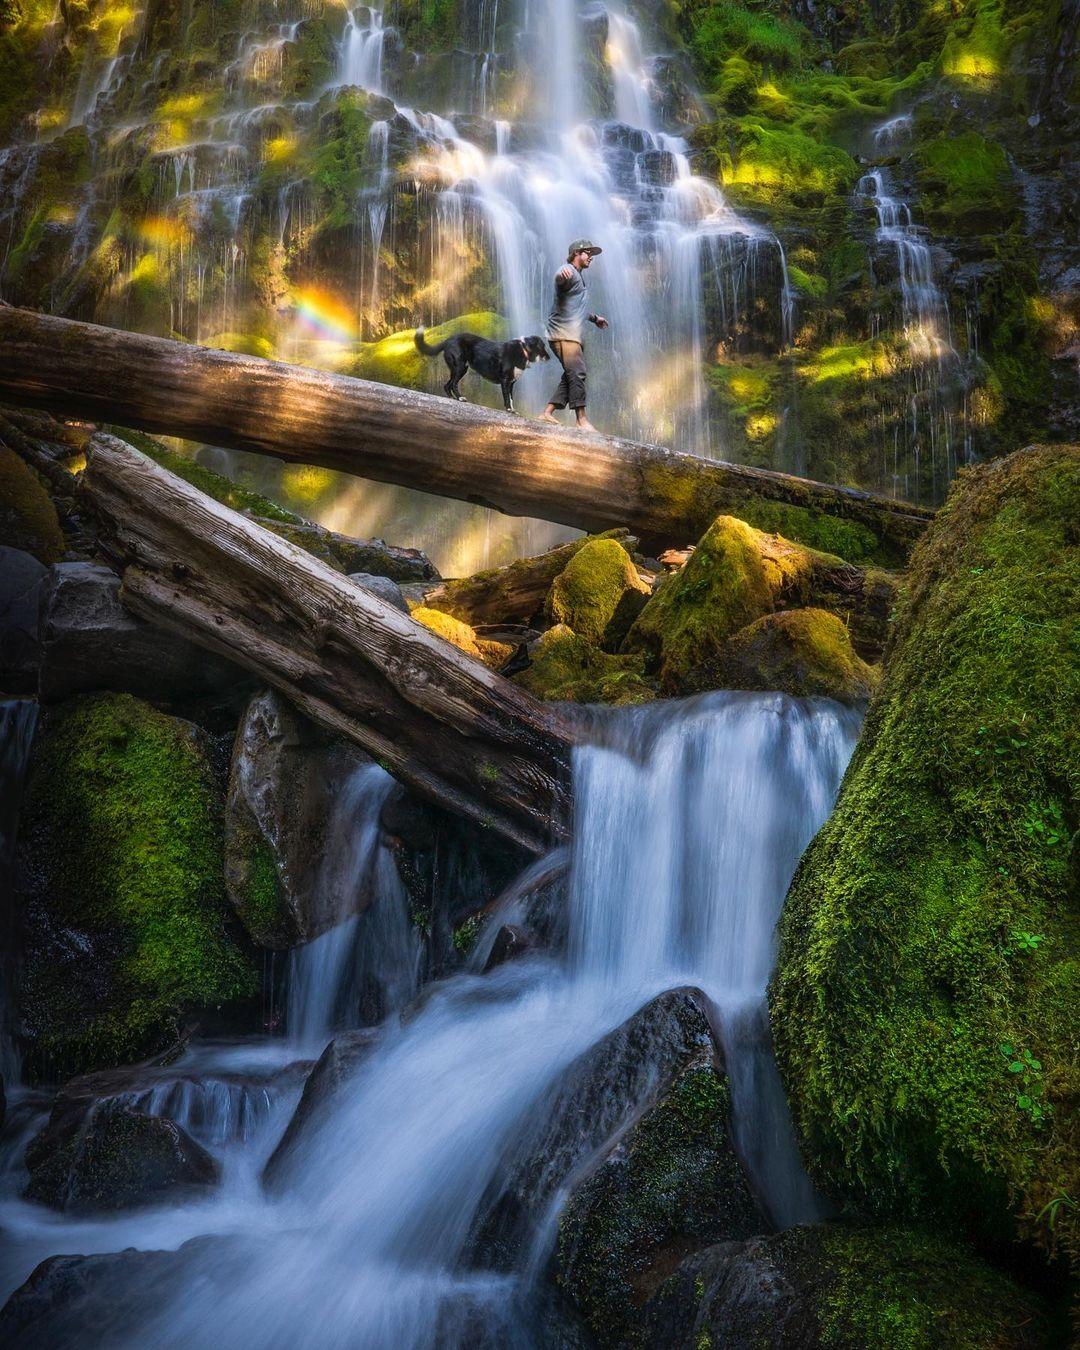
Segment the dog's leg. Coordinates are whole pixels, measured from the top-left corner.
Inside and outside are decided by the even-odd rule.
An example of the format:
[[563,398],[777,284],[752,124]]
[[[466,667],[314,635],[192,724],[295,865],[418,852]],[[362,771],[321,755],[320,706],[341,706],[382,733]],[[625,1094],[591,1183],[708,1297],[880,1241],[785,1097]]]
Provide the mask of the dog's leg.
[[516,414],[516,410],[513,403],[513,392],[515,381],[512,377],[503,379],[501,382],[505,410],[512,414]]

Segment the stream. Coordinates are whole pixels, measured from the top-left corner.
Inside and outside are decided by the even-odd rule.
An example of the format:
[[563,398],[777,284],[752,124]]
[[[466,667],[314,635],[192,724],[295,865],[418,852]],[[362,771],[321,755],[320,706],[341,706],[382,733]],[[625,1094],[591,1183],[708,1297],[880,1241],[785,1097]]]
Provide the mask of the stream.
[[[552,1095],[578,1058],[656,995],[689,984],[704,991],[728,1062],[736,1145],[764,1216],[763,1229],[815,1220],[823,1211],[799,1163],[769,1044],[765,997],[780,906],[800,854],[828,815],[859,731],[860,713],[825,700],[794,700],[782,695],[718,694],[596,715],[589,745],[577,752],[574,768],[575,818],[569,854],[566,942],[557,950],[444,980],[380,1024],[366,1058],[302,1134],[282,1182],[267,1190],[258,1179],[298,1100],[304,1072],[330,1031],[365,1021],[355,991],[365,968],[351,933],[333,960],[300,958],[290,977],[290,1034],[279,1039],[193,1045],[180,1061],[133,1088],[139,1110],[176,1113],[222,1164],[221,1185],[205,1199],[114,1217],[74,1220],[21,1200],[18,1155],[44,1105],[26,1093],[13,1099],[3,1171],[4,1297],[45,1257],[58,1252],[170,1251],[199,1236],[139,1300],[138,1329],[125,1344],[170,1347],[402,1347],[555,1344],[547,1315],[536,1300],[566,1176],[554,1175],[509,1267],[494,1269],[477,1258],[476,1229],[522,1165],[521,1146],[540,1125],[562,1130]],[[383,846],[371,826],[384,784],[369,769],[340,796],[354,816],[354,848],[327,852],[354,879],[378,867]],[[635,1118],[655,1084],[652,1065],[642,1061],[604,1102],[605,1150]],[[392,1004],[415,978],[415,953],[396,940],[393,921],[370,925],[369,950],[390,953],[384,980]],[[378,885],[372,912],[394,913],[394,886]],[[549,1169],[574,1153],[561,1148],[543,1158]]]

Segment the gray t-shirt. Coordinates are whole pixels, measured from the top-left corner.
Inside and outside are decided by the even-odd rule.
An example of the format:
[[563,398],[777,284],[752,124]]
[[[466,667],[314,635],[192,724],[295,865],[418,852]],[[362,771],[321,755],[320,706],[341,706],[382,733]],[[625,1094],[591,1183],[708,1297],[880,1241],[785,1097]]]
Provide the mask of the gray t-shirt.
[[[570,341],[579,343],[583,342],[583,332],[589,313],[586,284],[583,273],[571,265],[567,264],[555,275],[553,304],[547,320],[547,336],[549,341]],[[570,272],[570,277],[565,276],[564,272]]]

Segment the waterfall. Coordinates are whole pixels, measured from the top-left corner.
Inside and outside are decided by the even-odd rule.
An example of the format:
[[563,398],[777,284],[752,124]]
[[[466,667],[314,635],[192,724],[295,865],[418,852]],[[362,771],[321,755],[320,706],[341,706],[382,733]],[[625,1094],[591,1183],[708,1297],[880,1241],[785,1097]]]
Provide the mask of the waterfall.
[[[31,700],[0,701],[0,895],[11,897],[18,818],[38,714],[37,703]],[[0,925],[3,957],[0,961],[0,1081],[5,1089],[19,1082],[20,1059],[11,1018],[10,989],[13,976],[14,935],[10,930],[12,911],[10,900],[6,899]]]
[[[799,856],[830,810],[858,731],[859,714],[826,701],[767,695],[717,694],[599,717],[591,744],[577,751],[566,951],[499,966],[488,975],[463,974],[434,987],[403,1024],[388,1023],[354,1080],[326,1108],[300,1150],[295,1188],[282,1198],[195,1212],[189,1206],[143,1219],[155,1244],[174,1246],[195,1231],[242,1233],[228,1290],[201,1295],[203,1263],[221,1259],[213,1250],[193,1250],[184,1289],[148,1313],[138,1343],[172,1347],[361,1345],[376,1348],[533,1344],[526,1304],[535,1252],[509,1273],[471,1268],[466,1256],[471,1226],[513,1148],[571,1062],[658,992],[687,983],[699,985],[716,1005],[728,1054],[737,1137],[757,1143],[743,1154],[759,1192],[779,1224],[815,1217],[814,1200],[798,1169],[780,1096],[770,1083],[764,998],[780,904]],[[88,1251],[85,1228],[73,1223],[60,1245]],[[623,1124],[633,1118],[633,1096],[618,1105]],[[135,1220],[128,1220],[121,1239],[130,1242]]]
[[416,993],[420,950],[418,937],[409,920],[407,897],[388,849],[382,844],[379,813],[395,781],[377,765],[365,764],[355,770],[343,786],[328,825],[318,884],[330,898],[338,921],[325,933],[293,951],[290,957],[286,1022],[288,1034],[298,1044],[318,1052],[334,1031],[376,1022]]

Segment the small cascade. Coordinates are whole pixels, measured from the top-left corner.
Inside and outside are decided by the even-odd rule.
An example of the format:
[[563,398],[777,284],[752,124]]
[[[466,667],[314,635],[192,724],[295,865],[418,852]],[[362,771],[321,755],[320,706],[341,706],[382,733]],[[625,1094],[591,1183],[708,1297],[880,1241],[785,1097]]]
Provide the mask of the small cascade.
[[390,852],[381,841],[380,811],[395,781],[377,765],[364,764],[345,782],[328,825],[319,883],[339,921],[319,937],[292,951],[288,972],[287,1033],[295,1043],[319,1051],[334,1031],[374,1023],[403,1004],[416,992],[420,952],[419,938],[409,919],[407,897]]
[[[327,1105],[296,1148],[291,1190],[278,1200],[230,1191],[215,1205],[159,1210],[112,1231],[113,1247],[129,1242],[135,1222],[142,1225],[138,1246],[171,1246],[199,1232],[244,1234],[231,1249],[229,1287],[207,1282],[205,1260],[220,1261],[220,1251],[193,1247],[187,1278],[149,1303],[138,1343],[199,1350],[224,1344],[361,1345],[377,1350],[486,1345],[534,1346],[527,1301],[550,1231],[542,1216],[516,1270],[470,1268],[470,1235],[477,1217],[519,1164],[516,1150],[577,1058],[660,992],[688,984],[701,987],[717,1010],[726,1049],[737,1140],[762,1202],[779,1226],[815,1218],[819,1207],[799,1166],[769,1050],[765,990],[773,959],[775,919],[799,856],[830,810],[857,735],[860,715],[830,702],[769,695],[716,694],[598,716],[590,745],[577,751],[565,954],[514,961],[483,976],[466,972],[435,986],[401,1025],[387,1024],[350,1085]],[[606,1107],[616,1135],[633,1119],[639,1090],[649,1090],[653,1067],[642,1060]],[[72,1221],[49,1239],[82,1251],[103,1249],[100,1230]],[[43,1246],[25,1209],[6,1216],[20,1233],[32,1233],[21,1263],[28,1268]],[[381,783],[370,772],[351,818],[370,824]],[[558,858],[535,865],[505,899],[511,906],[555,868]]]
[[[933,255],[925,230],[914,222],[910,205],[893,191],[889,169],[882,166],[870,170],[856,183],[855,201],[871,206],[876,216],[875,242],[893,258],[901,306],[894,335],[902,341],[910,372],[904,406],[882,413],[893,425],[883,446],[883,488],[913,501],[939,501],[958,466],[971,458],[965,416],[964,364],[953,343],[948,302],[934,275]],[[900,114],[878,126],[871,135],[875,155],[894,155],[910,135],[912,115]]]
[[340,87],[354,86],[374,94],[383,94],[383,54],[387,31],[383,26],[383,16],[380,10],[365,8],[348,11],[345,30],[339,49],[338,65],[333,85]]
[[[10,896],[13,875],[18,819],[38,714],[38,705],[32,700],[0,701],[0,894]],[[20,1061],[14,1027],[12,1023],[11,984],[13,978],[14,934],[8,930],[11,920],[11,905],[6,903],[0,920],[3,959],[0,963],[0,1082],[5,1090],[19,1082]]]

